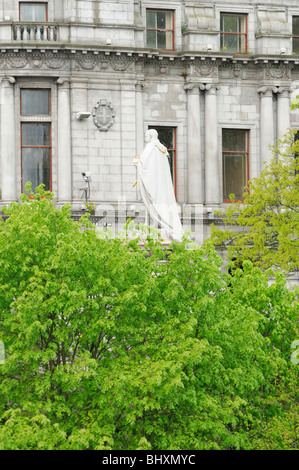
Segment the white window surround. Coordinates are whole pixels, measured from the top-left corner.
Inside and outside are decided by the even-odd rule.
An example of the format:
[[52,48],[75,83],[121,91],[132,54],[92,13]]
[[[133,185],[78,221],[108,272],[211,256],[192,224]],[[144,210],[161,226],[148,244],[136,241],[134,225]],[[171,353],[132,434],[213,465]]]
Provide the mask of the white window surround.
[[[51,80],[41,80],[31,77],[29,78],[19,77],[15,85],[15,105],[16,139],[17,158],[16,162],[17,196],[21,193],[22,176],[21,171],[21,124],[28,122],[49,122],[51,125],[51,137],[52,141],[51,152],[52,152],[51,159],[52,183],[52,190],[55,194],[57,191],[57,149],[56,151],[57,143],[57,108],[55,104],[57,101],[57,92],[56,87]],[[21,116],[20,109],[21,89],[25,89],[48,89],[51,93],[51,114],[44,116]]]
[[44,3],[47,5],[48,21],[49,23],[53,22],[54,16],[54,1],[46,0],[48,1],[42,0],[19,0],[17,4],[18,11],[17,20],[18,22],[19,20],[19,3]]
[[182,9],[181,3],[177,2],[170,3],[168,2],[154,0],[153,2],[146,1],[142,3],[142,10],[141,12],[143,20],[143,25],[145,29],[144,36],[144,43],[146,48],[146,9],[157,10],[168,10],[174,12],[174,51],[179,51],[182,47],[182,38],[181,25],[183,19],[181,13],[181,7]]
[[222,146],[222,129],[228,129],[245,130],[249,131],[249,173],[248,178],[249,180],[259,176],[260,170],[260,162],[257,161],[257,157],[259,150],[258,134],[257,132],[258,126],[256,122],[248,121],[244,124],[240,124],[230,121],[220,121],[219,124],[218,134],[219,150],[219,159],[218,161],[220,165],[221,171],[221,183],[220,181],[221,189],[221,195],[223,192],[222,169],[222,155],[223,151]]
[[[247,7],[249,6],[244,7],[240,6],[236,7],[235,5],[227,6],[223,4],[222,6],[217,5],[216,8],[215,15],[219,29],[219,34],[220,32],[220,17],[221,13],[229,13],[239,15],[237,14],[243,15],[247,15],[247,23],[248,27],[247,38],[247,47],[249,52],[254,52],[255,42],[255,36],[257,29],[257,25],[255,25],[255,12],[254,7]],[[220,34],[219,35],[219,51],[220,49]]]

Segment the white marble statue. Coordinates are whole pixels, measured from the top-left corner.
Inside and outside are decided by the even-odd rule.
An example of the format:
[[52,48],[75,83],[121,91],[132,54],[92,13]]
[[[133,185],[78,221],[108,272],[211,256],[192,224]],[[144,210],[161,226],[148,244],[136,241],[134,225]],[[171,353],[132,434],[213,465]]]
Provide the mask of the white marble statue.
[[137,186],[146,209],[151,219],[155,221],[158,227],[164,230],[167,237],[178,242],[182,241],[183,230],[179,216],[178,207],[175,197],[168,158],[168,153],[166,147],[158,140],[158,133],[155,129],[151,129],[145,132],[145,141],[146,145],[139,157],[133,161],[137,166]]

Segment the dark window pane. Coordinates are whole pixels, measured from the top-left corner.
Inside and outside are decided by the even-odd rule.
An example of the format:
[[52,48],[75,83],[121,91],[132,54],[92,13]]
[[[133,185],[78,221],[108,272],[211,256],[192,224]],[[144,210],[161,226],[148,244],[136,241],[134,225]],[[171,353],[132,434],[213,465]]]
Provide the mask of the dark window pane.
[[156,28],[156,12],[155,12],[151,10],[147,10],[146,15],[146,20],[147,28]]
[[175,129],[171,127],[165,127],[149,126],[149,129],[153,128],[157,130],[158,134],[158,138],[163,145],[167,148],[169,155],[168,157],[170,168],[172,179],[174,182],[175,168],[174,169],[175,161],[175,146],[174,137]]
[[165,12],[159,11],[157,13],[157,28],[160,29],[166,29],[166,17]]
[[174,180],[174,151],[169,150],[168,152],[169,154],[168,159],[170,167],[171,177],[172,175],[172,180]]
[[22,123],[22,146],[50,146],[50,124],[45,124],[39,123],[41,124]]
[[32,90],[28,89],[28,90],[23,89],[21,92],[21,111],[22,115],[50,115],[49,100],[50,94],[49,90]]
[[234,194],[237,200],[242,200],[243,196],[248,180],[247,168],[248,156],[248,131],[235,129],[223,129],[222,136],[223,160],[223,200],[229,200],[230,194]]
[[293,38],[293,51],[295,54],[299,54],[299,38]]
[[227,32],[240,32],[239,29],[238,15],[222,15],[222,31]]
[[246,52],[246,35],[235,35],[227,33],[228,34],[222,34],[221,37],[221,48],[230,52]]
[[153,48],[157,48],[156,39],[156,31],[147,31],[147,47]]
[[223,151],[247,151],[247,133],[245,130],[229,129],[223,129],[222,136],[222,145]]
[[20,3],[20,21],[37,22],[46,22],[47,20],[47,12],[46,14],[47,4],[45,3]]
[[224,154],[223,159],[223,192],[224,190],[223,199],[228,200],[230,194],[234,194],[237,200],[243,199],[243,195],[247,182],[247,174],[246,155],[228,154]]
[[293,35],[295,36],[299,36],[299,17],[293,17]]
[[167,149],[171,149],[174,148],[173,135],[173,129],[171,128],[159,128],[153,127],[157,130],[158,134],[158,137],[161,143],[166,146]]
[[226,34],[227,35],[223,35],[222,47],[226,49],[229,49],[230,52],[239,52],[240,50],[239,40],[239,36]]
[[161,31],[158,31],[157,34],[157,48],[164,49],[166,49],[166,33]]
[[41,184],[45,184],[45,189],[48,190],[50,189],[50,149],[38,148],[22,148],[22,191],[25,192],[25,186],[27,182],[32,182],[32,190],[35,191],[36,187]]

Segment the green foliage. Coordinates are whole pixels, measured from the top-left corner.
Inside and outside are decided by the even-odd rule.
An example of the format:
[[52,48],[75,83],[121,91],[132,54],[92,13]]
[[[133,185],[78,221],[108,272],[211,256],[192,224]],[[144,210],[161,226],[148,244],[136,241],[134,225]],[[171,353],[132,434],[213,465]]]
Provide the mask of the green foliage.
[[265,413],[260,412],[260,425],[253,430],[250,437],[252,448],[259,450],[299,450],[299,410],[298,403],[299,399],[298,384],[298,367],[289,371],[284,380],[278,380],[275,386],[275,392],[272,397],[268,399],[267,404],[268,408],[276,407],[276,413],[272,416],[265,416]]
[[298,240],[299,226],[299,160],[297,156],[299,152],[299,142],[293,139],[295,132],[290,132],[283,141],[278,141],[277,147],[273,149],[273,158],[271,162],[261,173],[260,177],[250,181],[248,191],[244,195],[244,202],[232,204],[224,213],[226,224],[236,228],[223,231],[213,226],[211,239],[216,246],[228,248],[229,260],[237,260],[237,263],[244,259],[250,259],[254,264],[263,268],[276,267],[288,272],[298,270],[299,238]]
[[[271,420],[284,415],[283,401],[277,394],[277,380],[285,384],[290,368],[294,375],[298,369],[290,363],[290,346],[297,334],[298,317],[294,293],[286,289],[282,276],[270,286],[267,275],[248,262],[231,277],[220,273],[222,262],[211,244],[201,248],[192,245],[186,237],[183,243],[165,248],[158,237],[149,237],[144,226],[134,229],[130,222],[125,230],[131,236],[111,237],[110,232],[99,233],[85,216],[79,223],[72,221],[69,205],[57,210],[51,200],[51,194],[38,187],[33,199],[23,195],[21,204],[15,203],[5,210],[10,218],[0,224],[0,338],[5,345],[5,363],[0,365],[0,450],[42,450],[215,449],[249,449],[251,438],[259,445],[259,436],[253,433],[259,428],[261,417],[271,430]],[[297,396],[288,403],[294,407],[298,401]]]

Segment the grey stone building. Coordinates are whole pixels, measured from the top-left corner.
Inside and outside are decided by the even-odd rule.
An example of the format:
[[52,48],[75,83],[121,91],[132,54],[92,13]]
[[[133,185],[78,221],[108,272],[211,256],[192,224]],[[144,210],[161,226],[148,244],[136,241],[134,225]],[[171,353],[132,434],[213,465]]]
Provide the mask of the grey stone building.
[[283,135],[287,129],[299,127],[299,113],[290,110],[290,100],[298,93],[299,83],[299,0],[252,2],[239,1],[157,0],[0,0],[0,72],[1,76],[0,151],[0,207],[18,199],[28,180],[34,187],[41,183],[53,191],[57,207],[70,202],[75,216],[82,208],[84,180],[81,173],[91,173],[90,198],[97,206],[95,220],[100,226],[109,223],[115,228],[122,226],[128,216],[143,221],[144,210],[135,185],[136,169],[132,162],[136,155],[142,151],[144,132],[152,126],[159,131],[160,140],[168,147],[175,191],[185,229],[189,227],[198,241],[208,236],[215,209],[229,205],[229,194],[234,193],[239,199],[248,180],[259,175],[265,161],[271,157],[267,146]]

